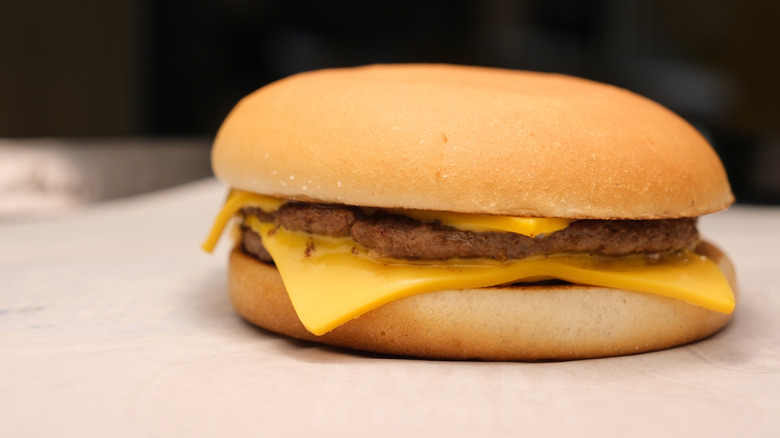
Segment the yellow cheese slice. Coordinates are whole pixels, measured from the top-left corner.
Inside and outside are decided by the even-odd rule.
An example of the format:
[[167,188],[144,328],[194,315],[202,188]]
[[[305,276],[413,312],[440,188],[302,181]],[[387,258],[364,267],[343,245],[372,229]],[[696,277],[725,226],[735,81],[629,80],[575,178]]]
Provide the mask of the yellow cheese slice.
[[444,225],[463,230],[479,232],[493,231],[510,232],[533,237],[550,234],[568,227],[572,220],[559,218],[534,218],[501,216],[418,210],[393,210],[396,212],[419,220],[423,222],[433,222],[437,221]]
[[202,243],[201,248],[208,252],[212,252],[229,221],[237,214],[240,209],[246,206],[255,206],[260,208],[264,211],[270,213],[278,209],[285,201],[281,199],[255,194],[250,192],[235,189],[230,192],[226,201],[222,209],[218,214],[206,240]]
[[487,261],[463,261],[445,265],[383,261],[372,259],[350,239],[324,237],[289,231],[249,216],[247,224],[261,235],[265,247],[273,257],[297,314],[307,329],[315,335],[321,335],[379,306],[411,295],[440,290],[478,288],[542,278],[554,278],[576,283],[646,292],[683,300],[692,304],[723,313],[731,313],[735,302],[730,286],[714,262],[704,257],[691,252],[660,262],[653,262],[641,257],[630,257],[619,260],[579,255],[560,255],[545,257],[535,257],[507,263]]

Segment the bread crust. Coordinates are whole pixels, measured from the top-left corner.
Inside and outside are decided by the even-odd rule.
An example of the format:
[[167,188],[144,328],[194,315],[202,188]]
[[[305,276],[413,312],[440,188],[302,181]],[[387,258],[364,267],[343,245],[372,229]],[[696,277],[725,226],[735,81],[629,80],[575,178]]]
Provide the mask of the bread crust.
[[[296,315],[276,268],[256,260],[236,246],[230,254],[229,287],[231,300],[240,315],[252,324],[290,337],[363,351],[435,359],[526,360],[575,359],[624,355],[663,349],[699,340],[716,332],[726,325],[732,316],[712,311],[674,299],[645,293],[582,285],[546,285],[441,291],[412,296],[379,307],[321,336],[315,336],[306,330]],[[704,242],[696,250],[717,262],[736,294],[736,279],[730,260],[716,247]]]
[[296,75],[268,85],[243,99],[230,114],[218,132],[213,149],[214,173],[233,187],[258,193],[295,199],[377,207],[423,209],[538,217],[617,219],[649,219],[693,217],[723,209],[734,201],[722,163],[708,143],[688,122],[656,103],[620,88],[568,76],[449,65],[380,65],[359,68],[324,70]]

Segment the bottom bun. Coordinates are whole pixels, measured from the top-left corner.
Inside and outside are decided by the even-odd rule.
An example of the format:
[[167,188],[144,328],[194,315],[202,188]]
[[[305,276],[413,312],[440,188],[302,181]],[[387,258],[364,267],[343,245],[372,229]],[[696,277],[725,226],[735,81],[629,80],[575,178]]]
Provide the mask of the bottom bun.
[[[244,253],[238,245],[230,254],[229,285],[231,300],[240,315],[253,324],[290,337],[363,351],[435,359],[523,360],[574,359],[625,355],[663,349],[688,343],[711,335],[727,324],[731,316],[695,306],[679,300],[656,295],[601,287],[567,284],[493,287],[489,288],[441,291],[416,295],[381,306],[321,336],[315,336],[306,330],[295,313],[277,269]],[[736,292],[735,276],[732,264],[719,248],[703,242],[696,250],[715,260]]]

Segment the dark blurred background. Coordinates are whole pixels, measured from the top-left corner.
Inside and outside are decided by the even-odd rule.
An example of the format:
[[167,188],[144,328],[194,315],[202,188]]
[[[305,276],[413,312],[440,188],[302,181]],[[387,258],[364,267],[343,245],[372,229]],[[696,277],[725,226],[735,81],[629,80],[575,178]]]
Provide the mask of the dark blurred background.
[[442,62],[568,73],[619,85],[657,100],[682,115],[707,135],[725,162],[739,202],[779,203],[780,195],[780,2],[752,0],[671,1],[609,0],[533,0],[379,1],[121,0],[0,0],[0,138],[191,138],[198,148],[206,147],[224,117],[240,97],[273,80],[304,70],[385,62]]

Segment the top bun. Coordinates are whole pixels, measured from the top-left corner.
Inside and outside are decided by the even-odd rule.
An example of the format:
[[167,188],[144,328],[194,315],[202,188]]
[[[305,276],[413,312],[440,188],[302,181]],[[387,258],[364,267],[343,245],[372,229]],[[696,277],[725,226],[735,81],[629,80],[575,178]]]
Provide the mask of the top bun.
[[295,75],[271,84],[244,98],[231,112],[217,134],[212,156],[215,175],[235,188],[273,196],[322,202],[393,208],[409,208],[536,217],[619,219],[650,219],[692,217],[724,209],[734,201],[722,163],[707,141],[686,121],[655,102],[616,87],[563,75],[446,65],[379,65],[355,68],[323,70]]

